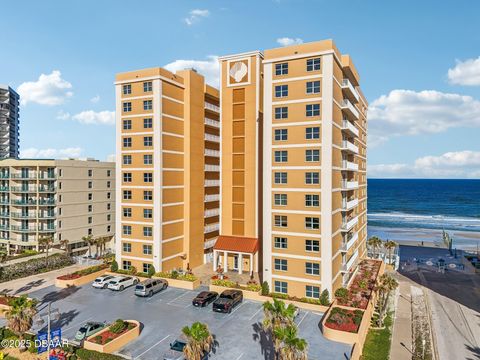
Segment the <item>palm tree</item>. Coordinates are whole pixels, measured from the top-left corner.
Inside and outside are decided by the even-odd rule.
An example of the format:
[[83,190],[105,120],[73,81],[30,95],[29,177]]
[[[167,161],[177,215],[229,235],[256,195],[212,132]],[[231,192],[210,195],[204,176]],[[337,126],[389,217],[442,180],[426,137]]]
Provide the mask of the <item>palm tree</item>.
[[70,241],[68,239],[64,239],[60,241],[61,248],[65,249],[66,254],[69,255],[69,251],[68,246]]
[[88,235],[83,237],[82,236],[82,240],[88,244],[88,247],[89,257],[91,257],[91,247],[95,244],[96,240],[96,239],[93,238],[92,235]]
[[271,332],[276,356],[277,358],[280,351],[281,345],[281,341],[275,335],[275,328],[282,328],[293,324],[295,316],[296,309],[294,305],[290,303],[287,307],[284,302],[280,300],[274,298],[272,303],[268,301],[263,304],[264,315],[263,326],[265,332]]
[[379,295],[378,303],[379,313],[379,317],[378,321],[380,326],[383,326],[383,322],[387,308],[388,308],[388,304],[390,293],[398,287],[398,283],[390,274],[384,274],[380,276],[378,285],[377,286],[377,291]]
[[184,354],[187,360],[201,360],[205,353],[209,353],[215,345],[215,341],[214,337],[210,332],[207,325],[199,322],[194,322],[191,327],[186,326],[182,328],[182,332],[187,339],[187,344],[184,349]]
[[276,338],[280,340],[282,344],[280,351],[281,359],[284,360],[307,360],[307,344],[306,340],[298,337],[298,331],[296,325],[289,325],[285,327],[278,327],[274,329],[274,333]]
[[396,242],[389,240],[387,240],[384,244],[384,248],[387,249],[388,253],[388,255],[389,263],[392,264],[392,252],[396,247],[397,246]]
[[8,327],[16,334],[21,338],[23,334],[31,328],[33,323],[33,319],[37,312],[36,305],[37,305],[37,301],[33,299],[29,299],[26,295],[21,295],[23,296],[12,298],[9,302],[10,309],[5,310],[5,316],[7,320]]
[[54,239],[52,235],[46,235],[48,236],[43,236],[39,238],[38,242],[41,247],[43,247],[46,253],[46,267],[48,267],[48,258],[49,250],[54,241]]
[[382,245],[382,241],[379,237],[375,236],[372,237],[367,240],[367,244],[373,249],[373,257],[376,258],[376,249],[380,247]]

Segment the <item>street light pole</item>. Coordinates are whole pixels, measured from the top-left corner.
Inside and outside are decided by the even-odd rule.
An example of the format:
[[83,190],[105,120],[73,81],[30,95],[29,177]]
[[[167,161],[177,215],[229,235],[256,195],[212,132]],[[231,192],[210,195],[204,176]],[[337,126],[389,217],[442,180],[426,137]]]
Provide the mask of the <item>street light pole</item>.
[[51,301],[48,305],[47,322],[47,359],[50,359],[50,341],[51,323]]

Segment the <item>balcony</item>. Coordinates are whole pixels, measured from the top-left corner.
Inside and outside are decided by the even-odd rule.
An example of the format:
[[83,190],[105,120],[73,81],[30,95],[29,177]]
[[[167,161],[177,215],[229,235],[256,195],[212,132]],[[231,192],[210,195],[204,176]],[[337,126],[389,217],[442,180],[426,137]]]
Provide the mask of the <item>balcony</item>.
[[342,82],[342,89],[347,96],[352,99],[354,99],[353,101],[357,102],[359,101],[359,97],[358,93],[353,85],[350,81],[349,79],[343,79]]
[[345,271],[348,272],[349,272],[352,267],[355,263],[358,257],[358,249],[357,249],[347,262],[345,266]]
[[359,148],[351,142],[347,140],[343,140],[342,143],[342,150],[345,151],[350,152],[356,154],[358,154]]
[[12,218],[19,219],[36,219],[37,217],[36,213],[13,213],[11,214]]
[[41,233],[50,232],[54,232],[55,230],[55,226],[41,226],[43,225],[37,226],[21,226],[11,225],[11,230],[17,232],[43,232]]
[[10,174],[8,173],[0,173],[0,179],[8,179],[10,178]]
[[54,186],[44,186],[40,185],[38,188],[38,192],[44,193],[48,193],[48,192],[52,193],[56,192],[56,187]]
[[206,218],[218,216],[219,214],[220,213],[218,208],[216,209],[209,209],[204,211],[204,217]]
[[10,200],[7,198],[2,198],[4,199],[0,199],[0,205],[8,205],[10,204]]
[[359,113],[358,111],[351,102],[347,99],[343,99],[340,104],[341,105],[341,109],[351,116],[353,116],[357,121],[359,118]]
[[32,193],[36,193],[37,192],[37,188],[32,186],[33,187],[12,187],[12,192]]
[[342,166],[343,170],[358,171],[358,164],[355,163],[347,160],[343,160],[342,162]]
[[219,143],[220,141],[220,136],[210,134],[206,133],[205,132],[204,139],[204,140],[208,141],[215,142]]
[[0,230],[7,231],[9,230],[9,225],[7,224],[0,224]]
[[204,170],[208,172],[218,172],[220,171],[220,167],[219,165],[205,164]]
[[219,113],[220,113],[220,107],[210,103],[206,102],[205,103],[205,109],[207,109],[214,112]]
[[210,233],[215,231],[219,231],[220,227],[219,223],[214,224],[206,225],[204,228],[204,233]]
[[215,237],[204,242],[204,249],[209,249],[213,247],[214,247],[215,244],[218,238],[216,235]]
[[218,150],[209,149],[205,149],[204,151],[204,155],[206,156],[215,157],[220,157],[220,151]]
[[8,218],[10,217],[10,213],[8,212],[0,212],[0,218]]
[[213,194],[209,195],[205,195],[204,199],[206,203],[207,202],[212,202],[219,201],[220,199],[220,195],[218,194]]
[[204,186],[207,187],[216,187],[220,186],[220,180],[213,180],[207,179],[206,181],[205,179]]
[[39,179],[53,180],[56,179],[56,174],[54,173],[40,173],[39,175]]
[[38,203],[39,203],[40,206],[51,206],[56,204],[55,199],[40,199]]
[[30,173],[13,173],[9,176],[13,179],[35,179],[37,178],[37,174],[33,172],[28,172]]
[[359,135],[359,131],[352,122],[348,121],[347,119],[343,119],[342,124],[342,130],[343,130],[358,138]]
[[1,186],[0,188],[0,192],[9,192],[9,190],[10,188],[5,186]]
[[217,128],[220,128],[220,122],[217,120],[212,119],[208,118],[204,118],[204,124],[207,125]]
[[342,209],[343,211],[347,211],[352,209],[358,205],[358,199],[356,198],[352,198],[347,200],[346,198],[342,199]]
[[353,216],[347,219],[343,219],[342,224],[342,231],[348,231],[352,229],[358,222],[358,216]]
[[358,187],[358,181],[350,181],[345,179],[343,180],[342,181],[342,190],[347,190],[345,191],[357,189]]

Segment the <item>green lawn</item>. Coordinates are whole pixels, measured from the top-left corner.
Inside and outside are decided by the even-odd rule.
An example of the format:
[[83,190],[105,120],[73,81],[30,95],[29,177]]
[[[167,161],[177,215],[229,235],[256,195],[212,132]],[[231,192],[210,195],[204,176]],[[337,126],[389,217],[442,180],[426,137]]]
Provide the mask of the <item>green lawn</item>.
[[391,330],[393,322],[392,317],[392,313],[389,313],[385,319],[385,329],[380,330],[376,330],[370,329],[367,335],[364,346],[363,351],[362,360],[387,360],[389,357],[390,348],[391,344]]

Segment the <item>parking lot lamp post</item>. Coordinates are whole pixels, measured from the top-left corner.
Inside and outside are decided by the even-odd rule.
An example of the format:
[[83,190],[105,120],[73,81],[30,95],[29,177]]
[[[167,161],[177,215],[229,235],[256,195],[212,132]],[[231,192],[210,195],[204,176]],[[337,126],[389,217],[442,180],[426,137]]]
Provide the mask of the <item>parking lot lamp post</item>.
[[47,313],[43,315],[39,315],[39,320],[38,318],[37,324],[41,326],[41,325],[45,324],[45,319],[44,321],[43,316],[46,316],[47,320],[47,352],[48,360],[50,357],[50,346],[51,326],[51,322],[52,320],[57,321],[60,317],[59,310],[57,309],[53,309],[52,311],[51,305],[51,301],[48,305],[47,310],[48,308]]

